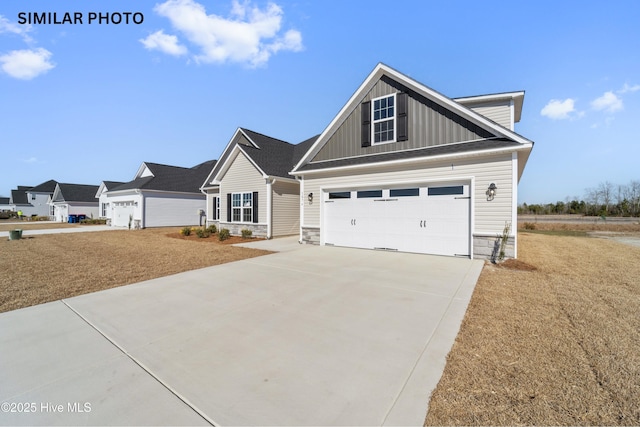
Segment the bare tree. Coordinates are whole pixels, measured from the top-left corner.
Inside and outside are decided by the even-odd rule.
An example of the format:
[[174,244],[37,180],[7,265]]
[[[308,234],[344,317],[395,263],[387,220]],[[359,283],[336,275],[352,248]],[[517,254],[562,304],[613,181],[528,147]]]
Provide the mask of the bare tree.
[[608,181],[599,184],[597,191],[599,193],[603,203],[605,207],[605,214],[608,214],[614,195],[615,189],[615,185]]

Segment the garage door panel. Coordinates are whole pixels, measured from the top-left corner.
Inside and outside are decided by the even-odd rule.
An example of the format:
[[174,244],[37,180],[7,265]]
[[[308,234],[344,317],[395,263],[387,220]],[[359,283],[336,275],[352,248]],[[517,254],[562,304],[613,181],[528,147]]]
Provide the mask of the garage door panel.
[[[388,189],[384,190],[384,197],[356,197],[360,193],[376,193],[372,191],[360,191],[342,192],[350,195],[349,199],[325,200],[323,215],[324,219],[323,230],[325,244],[373,249],[380,248],[409,252],[437,254],[442,255],[469,255],[470,239],[470,212],[469,185],[457,185],[448,187],[439,186],[433,187],[414,188],[395,191]],[[390,197],[394,192],[397,197]]]

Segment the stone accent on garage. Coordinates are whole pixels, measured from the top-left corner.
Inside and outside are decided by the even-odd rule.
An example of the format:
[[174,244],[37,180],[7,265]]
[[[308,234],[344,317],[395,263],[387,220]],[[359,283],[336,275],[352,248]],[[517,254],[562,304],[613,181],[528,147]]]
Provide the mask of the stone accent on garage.
[[231,235],[236,236],[242,236],[242,229],[247,229],[252,231],[252,236],[266,238],[267,236],[267,224],[254,224],[248,223],[244,224],[240,223],[231,223],[219,222],[218,230],[225,228],[229,230]]
[[302,227],[302,243],[308,244],[319,245],[320,243],[320,227]]
[[[498,256],[499,253],[501,236],[484,234],[474,234],[473,239],[473,256],[477,259],[482,259],[491,260]],[[505,258],[514,258],[515,253],[514,248],[515,239],[514,236],[510,236],[507,241],[505,252]]]

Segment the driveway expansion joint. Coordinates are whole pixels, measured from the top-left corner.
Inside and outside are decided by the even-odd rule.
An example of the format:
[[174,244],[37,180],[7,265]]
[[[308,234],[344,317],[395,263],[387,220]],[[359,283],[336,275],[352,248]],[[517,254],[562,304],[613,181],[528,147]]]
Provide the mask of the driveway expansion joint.
[[206,422],[213,426],[217,426],[221,425],[214,421],[202,411],[200,410],[187,399],[157,376],[141,362],[119,345],[102,331],[71,306],[64,300],[60,300],[63,304],[89,326],[116,348],[130,360],[145,372],[179,400],[200,416]]

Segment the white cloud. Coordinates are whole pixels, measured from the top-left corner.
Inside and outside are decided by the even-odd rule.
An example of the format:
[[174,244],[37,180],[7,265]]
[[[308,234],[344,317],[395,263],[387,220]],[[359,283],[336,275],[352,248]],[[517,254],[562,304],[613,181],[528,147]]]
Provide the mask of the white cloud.
[[570,114],[576,111],[574,106],[575,102],[571,97],[563,101],[553,99],[547,103],[547,104],[541,111],[541,115],[548,117],[555,120],[566,119],[571,118]]
[[617,92],[620,94],[622,94],[630,92],[635,92],[639,90],[640,90],[640,85],[638,84],[632,86],[626,83],[625,83],[622,89],[618,90]]
[[295,30],[290,30],[281,35],[283,11],[277,4],[270,3],[263,9],[251,6],[249,2],[240,3],[236,0],[233,1],[230,16],[226,18],[213,14],[207,14],[203,5],[192,0],[168,0],[155,6],[154,11],[160,15],[168,18],[175,29],[201,51],[195,57],[196,61],[206,63],[223,63],[228,61],[258,66],[266,63],[272,55],[280,51],[299,51],[303,49],[301,33]]
[[146,38],[138,40],[148,49],[151,50],[157,50],[175,56],[180,56],[186,54],[188,51],[186,47],[180,44],[179,44],[177,36],[165,34],[163,30],[159,30]]
[[32,42],[33,40],[28,34],[32,29],[32,25],[28,24],[21,25],[10,21],[2,15],[0,15],[0,33],[8,33],[17,35],[23,38],[26,43]]
[[592,108],[599,111],[603,110],[609,113],[614,113],[623,109],[623,103],[621,99],[616,96],[612,91],[606,92],[600,97],[591,102]]
[[42,47],[37,49],[17,50],[11,51],[7,54],[0,56],[0,62],[2,70],[10,76],[18,79],[29,80],[34,78],[46,72],[55,67],[55,66],[50,60],[52,53]]

